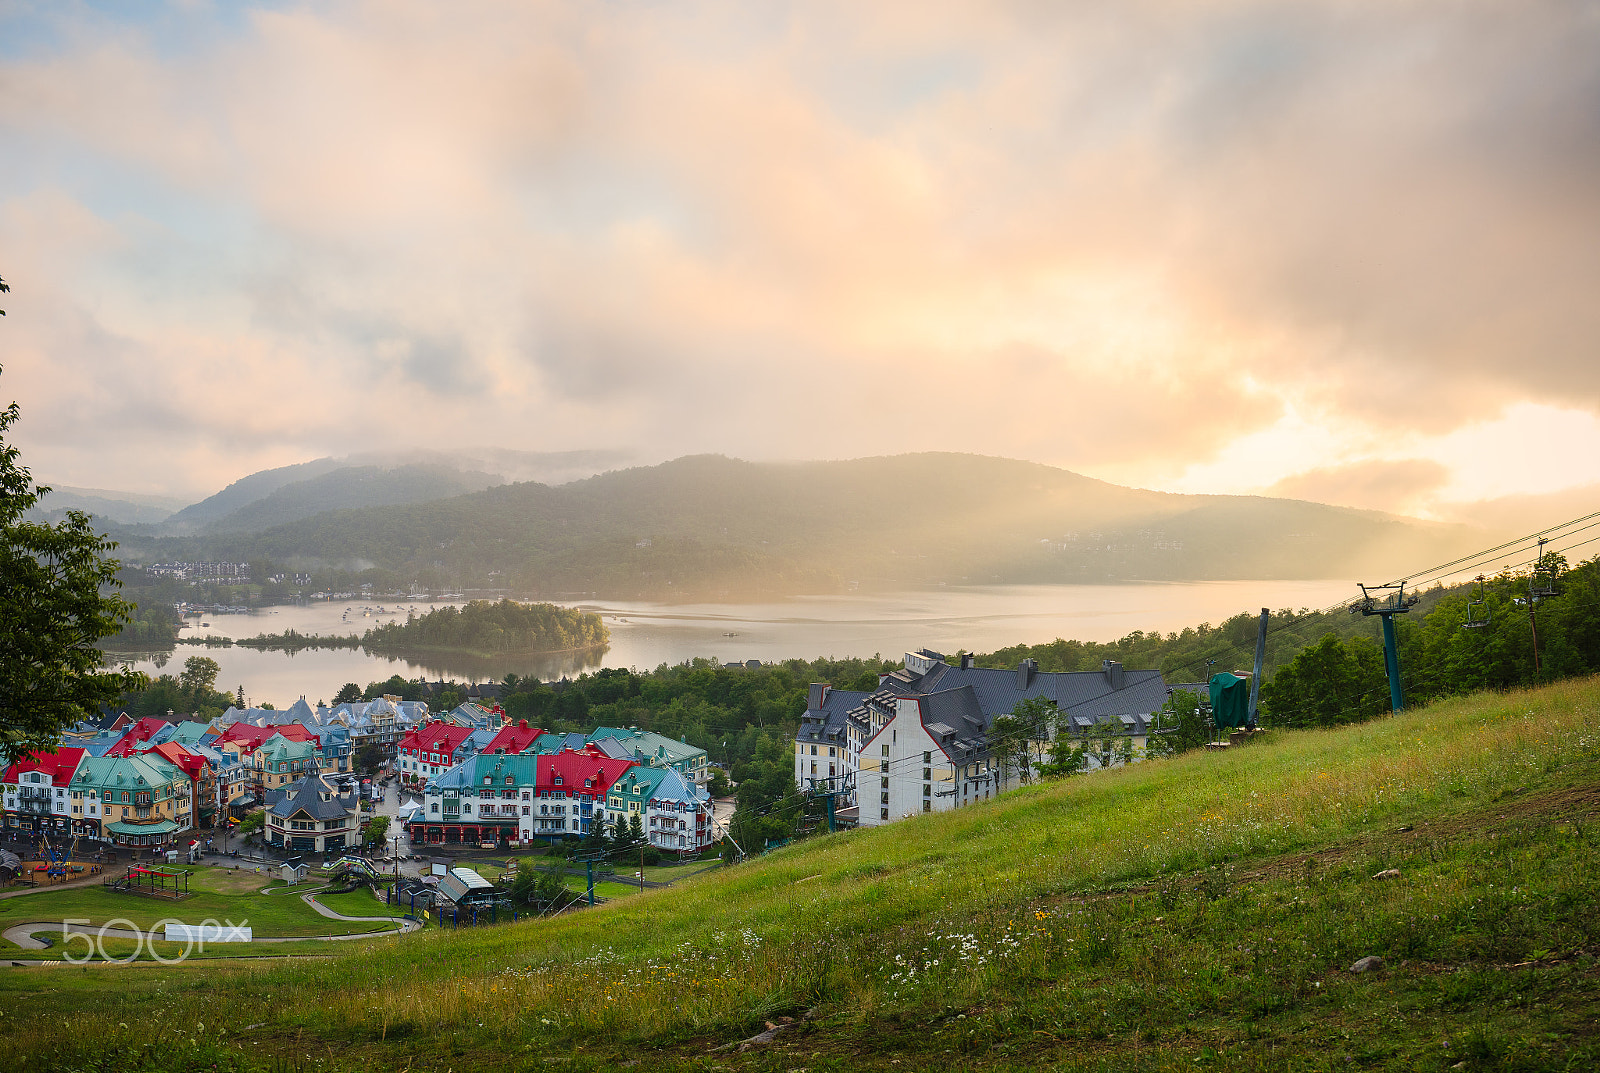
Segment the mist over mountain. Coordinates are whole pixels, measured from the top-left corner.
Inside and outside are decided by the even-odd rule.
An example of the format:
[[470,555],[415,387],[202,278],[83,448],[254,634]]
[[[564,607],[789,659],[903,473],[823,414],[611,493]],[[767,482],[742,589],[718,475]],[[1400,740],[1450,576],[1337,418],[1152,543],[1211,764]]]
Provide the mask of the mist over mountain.
[[83,488],[55,485],[34,509],[28,512],[28,517],[37,521],[57,522],[70,510],[78,510],[109,521],[125,525],[151,524],[162,521],[184,505],[184,501],[171,497],[122,492],[114,490]]
[[532,452],[494,449],[422,450],[358,453],[340,458],[330,457],[249,474],[209,497],[159,519],[161,535],[183,535],[208,532],[260,530],[335,509],[374,506],[397,506],[457,495],[512,481],[537,481],[554,484],[588,476],[629,460],[629,452],[609,450]]
[[[506,484],[427,502],[331,510],[252,532],[241,532],[287,510],[304,511],[347,488],[381,493],[386,483],[355,468],[282,486],[189,542],[161,541],[160,553],[273,562],[308,570],[379,571],[395,585],[504,588],[526,595],[596,594],[640,598],[722,598],[971,584],[1390,577],[1492,542],[1484,531],[1296,500],[1256,497],[1179,495],[1121,487],[1046,465],[974,455],[933,453],[828,462],[752,463],[719,456],[690,456],[659,465],[610,472],[557,486],[534,482]],[[456,480],[403,469],[403,485],[421,489],[428,479]]]

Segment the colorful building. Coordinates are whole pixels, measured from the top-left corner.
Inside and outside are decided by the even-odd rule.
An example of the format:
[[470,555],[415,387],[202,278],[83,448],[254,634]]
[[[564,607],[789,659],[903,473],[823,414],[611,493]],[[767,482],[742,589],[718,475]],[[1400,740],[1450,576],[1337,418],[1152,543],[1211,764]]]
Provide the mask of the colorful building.
[[52,753],[33,753],[20,762],[8,766],[0,776],[3,792],[6,828],[9,832],[37,835],[67,835],[71,829],[73,816],[69,789],[76,772],[89,754],[82,747],[61,748]]
[[73,833],[129,846],[161,846],[192,827],[193,818],[190,780],[184,771],[157,753],[123,757],[85,758],[72,780],[70,794],[73,811]]

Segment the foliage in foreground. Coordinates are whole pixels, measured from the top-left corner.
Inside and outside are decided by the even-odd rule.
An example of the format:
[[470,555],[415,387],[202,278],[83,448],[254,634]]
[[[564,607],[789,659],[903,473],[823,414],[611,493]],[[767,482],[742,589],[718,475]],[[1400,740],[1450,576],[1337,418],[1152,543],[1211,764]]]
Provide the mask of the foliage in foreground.
[[[1289,733],[1221,755],[1203,752],[1025,789],[975,807],[793,846],[750,864],[549,921],[383,941],[341,958],[260,966],[63,975],[10,977],[0,1061],[15,1065],[46,1046],[80,1068],[135,1054],[153,1042],[162,1059],[196,1056],[191,1067],[262,1068],[283,1057],[328,1068],[520,1068],[553,1057],[569,1068],[609,1068],[647,1053],[654,1068],[922,1068],[1259,1068],[1530,1069],[1591,1068],[1597,1056],[1599,901],[1591,878],[1600,860],[1600,681],[1583,680],[1528,694],[1471,697],[1355,727]],[[709,1052],[784,1015],[805,1020],[776,1050]],[[235,1010],[222,1043],[190,1026],[214,1021],[218,1008]],[[1389,959],[1382,974],[1355,977],[1345,969],[1369,953]],[[61,1039],[61,1017],[82,1029]],[[1400,879],[1370,878],[1393,866]]]
[[128,670],[104,671],[98,642],[115,634],[130,620],[132,609],[118,593],[117,564],[107,554],[116,547],[92,529],[87,514],[70,510],[62,521],[52,524],[26,520],[25,515],[49,489],[34,484],[29,469],[19,463],[20,451],[3,437],[20,416],[15,402],[0,410],[0,763],[7,763],[32,751],[54,749],[62,728],[96,713],[100,706],[143,684],[145,676]]

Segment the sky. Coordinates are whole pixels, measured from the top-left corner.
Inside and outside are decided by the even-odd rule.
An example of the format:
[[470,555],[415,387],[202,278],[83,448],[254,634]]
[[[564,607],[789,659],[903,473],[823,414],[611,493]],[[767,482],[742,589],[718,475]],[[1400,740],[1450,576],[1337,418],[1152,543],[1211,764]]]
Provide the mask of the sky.
[[1284,0],[645,2],[36,3],[0,0],[0,273],[13,288],[0,304],[0,395],[23,406],[12,436],[40,480],[196,499],[253,470],[324,456],[416,446],[627,450],[644,462],[709,451],[752,459],[844,458],[930,449],[1033,459],[1125,484],[1187,492],[1262,492],[1437,517],[1517,516],[1533,501],[1600,505],[1600,3],[1592,0]]

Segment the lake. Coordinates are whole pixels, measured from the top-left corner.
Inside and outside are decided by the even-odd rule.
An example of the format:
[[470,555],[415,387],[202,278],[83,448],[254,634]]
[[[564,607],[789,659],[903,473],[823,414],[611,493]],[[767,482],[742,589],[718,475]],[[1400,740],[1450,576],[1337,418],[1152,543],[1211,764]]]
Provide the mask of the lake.
[[[364,685],[394,674],[488,682],[512,673],[550,679],[610,665],[646,669],[703,656],[721,662],[755,659],[771,662],[789,658],[898,656],[910,649],[989,651],[1020,643],[1042,643],[1058,638],[1108,642],[1136,630],[1168,632],[1266,607],[1323,608],[1358,594],[1349,581],[1248,581],[1067,586],[1040,585],[944,588],[926,592],[810,597],[755,604],[668,604],[620,601],[578,602],[568,605],[600,613],[611,632],[611,645],[602,652],[483,660],[445,655],[401,659],[342,649],[290,653],[180,645],[164,669],[174,673],[189,655],[204,654],[221,664],[217,687],[228,692],[242,685],[249,701],[285,707],[303,694],[312,702],[330,699],[346,681]],[[293,629],[304,634],[345,635],[444,605],[440,601],[323,602],[270,608],[244,615],[209,615],[183,635],[241,638]],[[162,673],[148,657],[132,664],[147,673]]]

